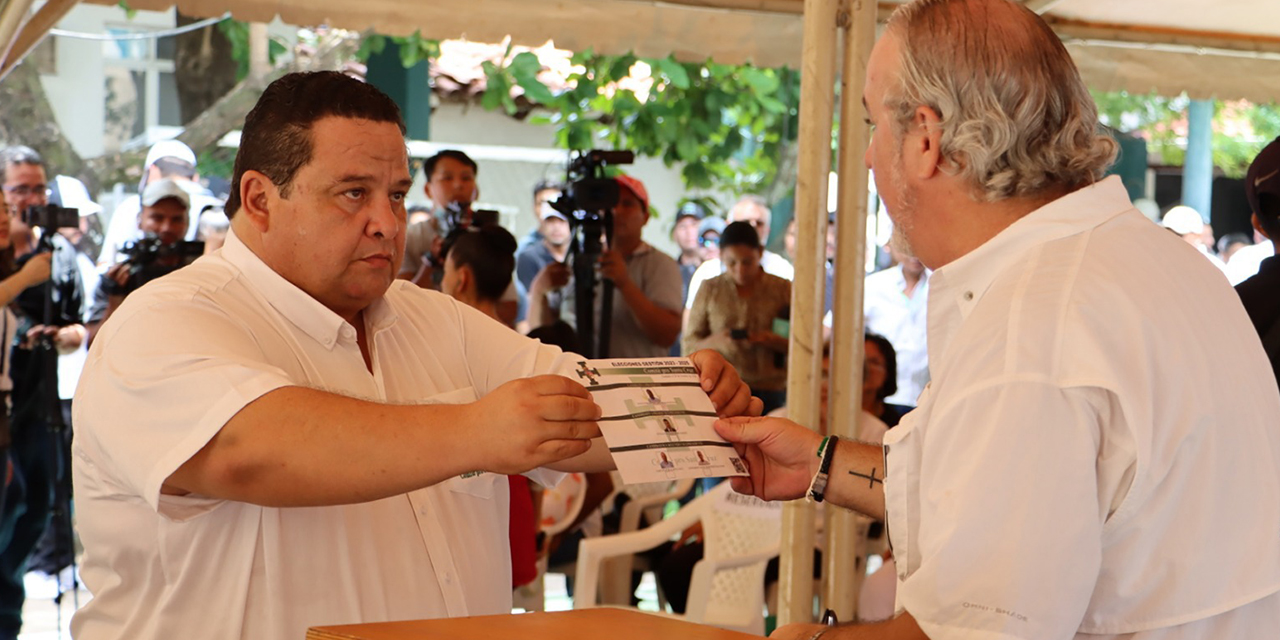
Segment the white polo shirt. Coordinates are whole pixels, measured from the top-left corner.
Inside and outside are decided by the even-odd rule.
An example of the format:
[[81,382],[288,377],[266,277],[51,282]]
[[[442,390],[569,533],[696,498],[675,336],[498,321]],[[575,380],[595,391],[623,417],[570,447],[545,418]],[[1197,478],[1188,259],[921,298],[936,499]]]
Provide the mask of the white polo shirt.
[[928,348],[933,376],[916,410],[886,434],[888,526],[898,565],[898,604],[912,614],[931,638],[1047,640],[1057,638],[1209,639],[1273,637],[1280,627],[1280,400],[1266,357],[1238,299],[1221,274],[1187,243],[1154,225],[1133,208],[1118,177],[1066,196],[1026,216],[974,251],[934,272],[930,287]]
[[365,312],[374,373],[366,369],[353,327],[265,265],[232,233],[222,250],[133,293],[105,325],[89,355],[75,403],[74,477],[79,531],[85,546],[82,578],[95,597],[72,619],[73,636],[82,639],[302,638],[308,626],[507,613],[511,605],[507,482],[504,476],[488,474],[455,478],[431,487],[364,504],[308,508],[272,508],[200,497],[159,495],[161,484],[243,407],[272,389],[298,385],[386,403],[468,402],[519,376],[568,370],[570,356],[526,338],[439,293],[399,280]]

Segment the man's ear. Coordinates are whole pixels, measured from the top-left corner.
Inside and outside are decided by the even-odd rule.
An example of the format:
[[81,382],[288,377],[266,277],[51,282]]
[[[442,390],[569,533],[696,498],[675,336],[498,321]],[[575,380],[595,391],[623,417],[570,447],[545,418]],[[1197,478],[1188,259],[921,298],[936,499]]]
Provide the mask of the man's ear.
[[269,230],[270,222],[270,210],[275,202],[279,200],[279,190],[266,175],[256,171],[248,170],[242,175],[240,183],[241,207],[237,214],[245,216],[259,233],[264,233]]
[[1254,229],[1257,233],[1270,240],[1274,240],[1263,228],[1256,213],[1251,214],[1251,223]]
[[914,157],[915,173],[918,178],[925,179],[932,177],[939,171],[943,159],[940,153],[940,141],[942,133],[940,125],[940,115],[931,107],[919,106],[913,115],[909,129],[905,135],[906,143],[904,153],[910,152]]

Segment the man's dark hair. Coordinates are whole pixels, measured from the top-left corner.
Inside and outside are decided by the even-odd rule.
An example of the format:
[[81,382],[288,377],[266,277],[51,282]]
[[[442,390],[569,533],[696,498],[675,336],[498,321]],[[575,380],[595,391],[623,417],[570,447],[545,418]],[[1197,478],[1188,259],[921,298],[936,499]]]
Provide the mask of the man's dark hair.
[[746,222],[740,221],[728,224],[720,235],[719,244],[721,250],[731,246],[744,246],[753,249],[758,249],[762,248],[760,237],[754,226]]
[[1264,232],[1274,240],[1280,240],[1280,197],[1272,193],[1257,193],[1258,209],[1255,213]]
[[443,150],[428,158],[424,162],[424,170],[427,181],[431,180],[434,174],[436,167],[440,161],[445,158],[452,159],[471,168],[473,172],[478,175],[478,165],[466,154],[459,150]]
[[885,382],[876,393],[877,400],[882,400],[897,393],[897,386],[896,379],[897,375],[896,352],[891,342],[884,336],[871,332],[866,332],[865,341],[875,343],[884,357],[886,370]]
[[336,117],[394,123],[403,135],[406,129],[398,107],[390,98],[373,86],[333,70],[287,74],[271,83],[246,117],[234,166],[230,193],[225,209],[227,216],[232,218],[241,206],[240,185],[245,172],[251,170],[260,172],[268,177],[284,197],[288,198],[295,174],[312,159],[314,144],[311,133],[315,122],[327,117]]
[[183,159],[174,157],[164,157],[155,161],[153,165],[160,171],[161,178],[171,178],[175,177],[184,178],[189,180],[194,178],[196,174],[196,169],[195,165]]
[[478,295],[485,300],[498,301],[510,285],[515,265],[516,240],[509,231],[498,225],[487,225],[458,232],[455,239],[446,249],[445,255],[452,258],[455,268],[469,267],[474,276]]
[[546,190],[552,190],[563,191],[563,184],[557,181],[547,180],[543,179],[535,183],[531,194],[536,198],[537,194]]
[[35,165],[47,170],[43,159],[40,154],[33,149],[23,145],[15,145],[4,148],[0,153],[0,182],[7,180],[7,170],[10,165]]

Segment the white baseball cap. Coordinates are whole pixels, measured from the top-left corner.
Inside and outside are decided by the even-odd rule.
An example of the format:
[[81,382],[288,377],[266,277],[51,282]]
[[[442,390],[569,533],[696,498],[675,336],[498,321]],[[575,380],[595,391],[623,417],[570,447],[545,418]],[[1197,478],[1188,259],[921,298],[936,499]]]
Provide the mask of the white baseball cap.
[[1179,235],[1198,234],[1203,232],[1205,224],[1199,212],[1189,206],[1178,205],[1166,212],[1161,222],[1162,226],[1171,230]]
[[194,166],[198,163],[194,151],[186,144],[177,140],[162,140],[151,147],[146,157],[144,165],[144,172],[162,158],[171,157],[186,161]]
[[190,198],[187,192],[175,180],[166,178],[147,185],[141,196],[141,204],[145,207],[151,206],[164,199],[173,198],[179,200],[185,208],[190,209]]

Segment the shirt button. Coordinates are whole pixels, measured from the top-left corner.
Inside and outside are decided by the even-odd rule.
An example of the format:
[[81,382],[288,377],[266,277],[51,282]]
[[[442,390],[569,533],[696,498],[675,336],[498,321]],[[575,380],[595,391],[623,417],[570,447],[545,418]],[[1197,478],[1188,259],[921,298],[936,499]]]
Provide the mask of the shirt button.
[[973,292],[971,291],[966,291],[963,295],[964,300],[967,301],[972,301],[974,296]]
[[446,573],[442,575],[442,580],[444,584],[449,585],[453,585],[453,579],[452,574]]
[[341,334],[344,339],[350,340],[355,338],[355,331],[352,327],[348,326],[344,326],[341,330]]

